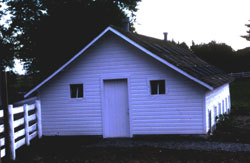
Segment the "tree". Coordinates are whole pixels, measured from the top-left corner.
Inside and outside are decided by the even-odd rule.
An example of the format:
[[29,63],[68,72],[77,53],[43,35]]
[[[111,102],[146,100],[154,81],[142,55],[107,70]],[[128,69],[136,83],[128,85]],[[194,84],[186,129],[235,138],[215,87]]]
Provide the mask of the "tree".
[[13,51],[13,45],[10,40],[11,40],[9,36],[8,38],[7,32],[8,34],[7,30],[9,22],[9,19],[6,19],[8,7],[3,7],[6,6],[6,5],[0,1],[0,18],[1,22],[5,22],[5,24],[2,24],[0,27],[0,72],[6,68],[7,66],[9,67],[13,67],[14,61],[13,63],[14,56],[15,58],[15,54]]
[[[17,53],[21,56],[25,56],[23,58],[30,73],[40,72],[41,76],[46,76],[51,73],[79,51],[92,39],[109,25],[111,24],[120,27],[122,26],[122,20],[127,17],[131,17],[134,21],[135,18],[133,13],[138,9],[136,9],[137,3],[141,0],[103,0],[99,1],[93,0],[48,0],[50,1],[43,0],[23,1],[11,0],[7,0],[10,7],[11,14],[14,15],[10,29],[12,31],[16,31],[13,33],[19,33],[15,36]],[[129,16],[128,13],[132,13]]]
[[14,59],[15,55],[13,53],[12,45],[3,41],[1,42],[0,43],[0,72],[6,68],[7,67],[13,67],[14,63]]
[[216,66],[227,72],[232,72],[233,69],[235,65],[234,59],[235,53],[233,49],[229,46],[224,43],[217,43],[214,41],[209,42],[211,43],[205,44],[198,44],[198,45],[193,42],[191,48],[191,49],[197,56],[211,64]]
[[[250,29],[247,31],[247,35],[241,36],[242,37],[246,39],[248,41],[250,41]],[[250,27],[250,24],[246,24],[245,27],[246,25],[249,29]]]
[[250,49],[248,46],[247,48],[241,49],[236,51],[234,57],[234,62],[236,63],[234,68],[234,72],[243,72],[250,71],[250,64],[249,66],[250,60]]

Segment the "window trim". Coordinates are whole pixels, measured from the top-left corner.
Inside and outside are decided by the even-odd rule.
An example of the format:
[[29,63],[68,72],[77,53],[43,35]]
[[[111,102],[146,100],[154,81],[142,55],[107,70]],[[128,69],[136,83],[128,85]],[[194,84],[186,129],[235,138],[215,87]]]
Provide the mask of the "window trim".
[[219,117],[222,113],[222,107],[220,101],[218,104],[218,109],[219,113],[218,111],[219,115],[218,113]]
[[[166,79],[164,78],[152,78],[148,79],[148,91],[149,95],[154,97],[157,96],[166,96],[168,92]],[[164,80],[165,88],[165,93],[163,94],[151,94],[151,81],[162,81],[160,80]],[[159,92],[159,88],[157,88],[157,92]]]
[[214,124],[216,124],[216,117],[218,117],[218,106],[214,105],[213,108],[213,112],[214,120]]
[[[82,82],[72,82],[68,84],[69,91],[68,95],[69,93],[69,98],[72,100],[80,100],[85,98],[86,97],[85,90],[85,84]],[[83,90],[83,97],[78,97],[72,98],[71,95],[71,85],[78,85],[79,84],[80,85],[81,83]]]
[[222,99],[222,111],[224,115],[225,113],[225,106],[224,99]]

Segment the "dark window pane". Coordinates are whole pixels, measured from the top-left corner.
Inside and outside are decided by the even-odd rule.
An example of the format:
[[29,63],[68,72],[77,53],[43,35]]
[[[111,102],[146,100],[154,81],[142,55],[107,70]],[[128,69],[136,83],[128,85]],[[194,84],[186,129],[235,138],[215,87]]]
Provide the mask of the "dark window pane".
[[83,84],[80,84],[78,88],[78,97],[81,98],[83,97]]
[[158,81],[159,83],[159,94],[165,94],[165,80],[160,80]]
[[165,94],[165,80],[152,80],[150,81],[151,93],[152,95],[159,94]]
[[76,98],[76,87],[74,85],[70,85],[70,88],[71,98]]
[[151,93],[152,95],[157,94],[157,86],[158,82],[156,81],[150,81],[151,91]]
[[83,96],[83,84],[70,84],[70,92],[71,98],[82,98]]

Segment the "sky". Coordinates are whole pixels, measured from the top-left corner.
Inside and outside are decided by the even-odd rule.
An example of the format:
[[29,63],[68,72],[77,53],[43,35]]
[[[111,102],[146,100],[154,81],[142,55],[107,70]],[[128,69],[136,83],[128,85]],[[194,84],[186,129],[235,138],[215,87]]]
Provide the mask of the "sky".
[[220,43],[225,43],[230,46],[235,50],[241,49],[250,46],[250,42],[249,42],[239,36],[245,35],[248,28],[244,25],[250,23],[250,0],[142,0],[139,5],[136,15],[137,22],[135,24],[136,31],[141,34],[158,38],[163,40],[163,32],[168,32],[168,39],[171,40],[173,39],[178,42],[186,42],[190,46],[193,40],[196,44],[203,43],[207,43],[213,40]]

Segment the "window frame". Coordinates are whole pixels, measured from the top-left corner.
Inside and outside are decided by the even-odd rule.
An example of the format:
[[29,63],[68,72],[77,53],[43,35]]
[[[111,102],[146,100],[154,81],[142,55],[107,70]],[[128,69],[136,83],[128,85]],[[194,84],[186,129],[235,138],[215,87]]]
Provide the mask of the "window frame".
[[[150,96],[163,96],[167,95],[167,84],[166,79],[162,78],[150,78],[152,79],[148,79],[148,87],[149,91],[148,91]],[[152,94],[151,89],[151,81],[164,81],[165,89],[165,93],[163,94],[159,94],[160,89],[157,87],[157,92],[159,93],[155,94]],[[158,85],[159,87],[159,84]]]
[[225,106],[224,99],[222,99],[222,111],[224,115],[226,111],[225,110]]
[[225,102],[226,113],[228,113],[228,103],[227,98],[226,96],[224,100]]
[[[70,83],[68,84],[69,90],[69,97],[71,100],[75,100],[84,99],[85,97],[85,91],[84,86],[85,86],[83,82],[73,82],[75,83]],[[80,97],[71,97],[71,85],[82,85],[82,95],[84,96]]]
[[218,108],[217,110],[218,107],[214,105],[213,108],[214,122],[216,122],[216,117],[218,117]]
[[220,101],[218,104],[218,114],[219,112],[218,116],[220,116],[222,113],[222,107]]

